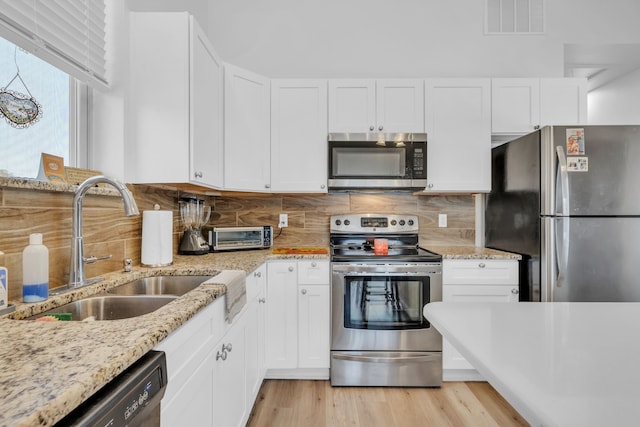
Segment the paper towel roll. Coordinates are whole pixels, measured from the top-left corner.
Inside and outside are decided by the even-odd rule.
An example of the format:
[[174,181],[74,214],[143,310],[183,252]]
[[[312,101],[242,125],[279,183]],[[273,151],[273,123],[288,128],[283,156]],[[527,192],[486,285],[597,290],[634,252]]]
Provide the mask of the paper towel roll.
[[142,226],[142,246],[141,263],[146,266],[156,267],[165,266],[172,264],[173,258],[173,244],[172,240],[173,228],[173,211],[151,210],[143,211]]

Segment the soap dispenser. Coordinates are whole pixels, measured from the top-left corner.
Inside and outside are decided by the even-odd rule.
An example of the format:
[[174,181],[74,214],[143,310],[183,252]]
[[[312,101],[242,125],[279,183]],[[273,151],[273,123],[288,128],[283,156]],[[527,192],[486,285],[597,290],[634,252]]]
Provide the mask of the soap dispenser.
[[43,243],[43,237],[41,233],[34,233],[29,236],[29,245],[23,250],[23,302],[28,303],[43,301],[48,298],[49,290],[49,253],[47,248]]

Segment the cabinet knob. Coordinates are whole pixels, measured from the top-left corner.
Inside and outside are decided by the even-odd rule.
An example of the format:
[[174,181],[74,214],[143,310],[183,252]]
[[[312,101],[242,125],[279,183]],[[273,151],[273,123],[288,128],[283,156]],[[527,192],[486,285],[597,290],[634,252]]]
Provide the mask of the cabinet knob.
[[311,267],[315,268],[316,266],[317,268],[317,263],[316,262],[312,262],[311,265]]
[[288,266],[288,271],[291,272],[295,271],[294,270],[294,267],[290,266],[289,268]]
[[372,126],[369,127],[369,130],[372,131],[376,128],[372,125]]
[[270,184],[265,184],[265,188],[269,189],[271,187]]
[[430,182],[427,186],[427,188],[432,189],[433,188],[433,184],[431,183]]
[[302,295],[306,295],[307,294],[307,290],[306,289],[302,289],[301,291]]
[[478,267],[480,268],[484,268],[486,267],[485,263],[479,263]]
[[232,345],[231,343],[225,344],[223,342],[222,351],[225,352],[227,351],[230,352],[232,351]]
[[196,179],[197,178],[201,178],[203,177],[203,173],[201,171],[197,171],[194,174]]
[[227,356],[227,352],[223,350],[224,351],[217,351],[216,357],[216,361],[220,359],[221,359],[224,361],[226,360]]
[[325,184],[323,184],[319,187],[322,189],[325,189],[326,185],[325,187]]
[[516,288],[512,288],[511,291],[512,294],[519,294],[519,290]]
[[266,298],[261,298],[257,301],[260,303],[266,303]]
[[254,276],[260,278],[261,276],[261,272],[256,272],[255,271]]
[[379,131],[382,131],[383,130],[383,126],[381,124],[378,128]]

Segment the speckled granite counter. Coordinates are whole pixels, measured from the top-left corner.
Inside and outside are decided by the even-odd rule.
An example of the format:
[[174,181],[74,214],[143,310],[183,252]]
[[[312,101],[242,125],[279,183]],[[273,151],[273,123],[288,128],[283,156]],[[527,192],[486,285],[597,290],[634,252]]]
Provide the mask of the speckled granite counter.
[[517,254],[486,248],[471,246],[425,246],[426,249],[439,254],[442,255],[443,259],[458,259],[463,260],[467,259],[471,260],[473,259],[520,260],[521,256]]
[[0,320],[0,426],[47,426],[52,425],[93,394],[207,305],[227,292],[225,282],[202,285],[150,314],[122,320],[83,322],[39,322],[18,320],[74,300],[97,293],[134,279],[156,275],[217,275],[223,270],[243,270],[249,273],[268,259],[328,259],[328,255],[274,255],[265,250],[211,254],[200,256],[175,256],[173,266],[161,268],[135,268],[129,273],[112,273],[105,276],[105,281],[75,292],[53,297],[43,303],[33,304],[17,304],[16,311]]

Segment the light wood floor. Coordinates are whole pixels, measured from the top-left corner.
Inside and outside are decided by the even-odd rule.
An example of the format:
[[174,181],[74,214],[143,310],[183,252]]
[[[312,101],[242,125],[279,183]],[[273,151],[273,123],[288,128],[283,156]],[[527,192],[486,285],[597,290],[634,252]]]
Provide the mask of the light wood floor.
[[486,382],[445,382],[441,388],[409,388],[331,387],[329,381],[291,380],[265,380],[260,391],[247,425],[251,427],[312,426],[412,427],[438,426],[528,426],[526,421]]

